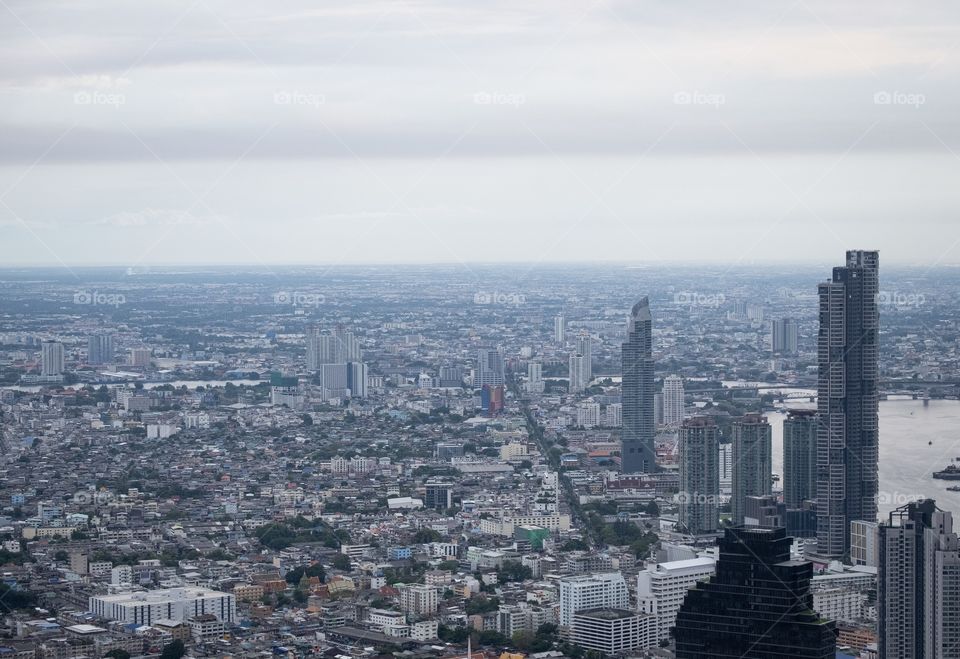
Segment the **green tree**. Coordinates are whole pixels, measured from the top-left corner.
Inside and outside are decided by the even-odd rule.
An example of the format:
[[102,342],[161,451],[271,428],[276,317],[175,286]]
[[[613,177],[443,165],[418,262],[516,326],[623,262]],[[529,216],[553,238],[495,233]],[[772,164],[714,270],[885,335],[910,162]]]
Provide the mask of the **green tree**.
[[160,659],[181,659],[186,653],[183,641],[178,639],[173,641],[162,648]]
[[104,654],[104,657],[108,657],[114,659],[130,659],[131,656],[129,652],[120,648],[116,648],[111,650]]
[[334,568],[345,571],[350,570],[351,566],[351,562],[349,557],[344,554],[337,554],[333,559],[332,564]]

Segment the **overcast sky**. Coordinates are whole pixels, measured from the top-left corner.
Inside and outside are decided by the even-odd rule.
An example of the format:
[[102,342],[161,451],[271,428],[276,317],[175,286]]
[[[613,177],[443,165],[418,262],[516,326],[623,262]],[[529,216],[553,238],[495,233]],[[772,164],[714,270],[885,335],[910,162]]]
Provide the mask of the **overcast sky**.
[[283,263],[561,261],[838,261],[846,248],[880,248],[885,263],[960,264],[960,3],[946,2],[780,1],[501,0],[462,2],[423,0],[324,1],[168,0],[164,2],[1,0],[0,13],[0,265],[41,264]]

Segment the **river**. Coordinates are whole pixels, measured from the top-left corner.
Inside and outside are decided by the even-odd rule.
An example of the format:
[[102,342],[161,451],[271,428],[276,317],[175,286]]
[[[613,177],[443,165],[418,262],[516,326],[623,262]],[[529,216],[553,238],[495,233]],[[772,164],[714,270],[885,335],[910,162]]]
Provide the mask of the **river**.
[[[960,483],[933,479],[932,472],[941,469],[960,455],[960,400],[930,400],[927,405],[918,400],[888,400],[879,402],[879,428],[880,436],[879,459],[879,509],[881,516],[910,500],[923,497],[935,498],[940,507],[960,515],[960,492],[948,492],[946,487]],[[782,412],[766,412],[772,426],[773,448],[773,470],[782,476],[783,450],[782,422],[786,415]],[[803,400],[790,407],[811,408],[812,404]]]

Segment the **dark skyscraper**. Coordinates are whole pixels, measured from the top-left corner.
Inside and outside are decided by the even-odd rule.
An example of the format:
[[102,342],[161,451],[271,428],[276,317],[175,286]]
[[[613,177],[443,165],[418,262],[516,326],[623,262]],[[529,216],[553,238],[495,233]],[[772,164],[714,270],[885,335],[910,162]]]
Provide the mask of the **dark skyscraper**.
[[715,532],[719,526],[718,508],[719,494],[719,459],[718,428],[715,420],[711,417],[702,416],[685,419],[682,423],[679,436],[679,471],[678,520],[682,531],[695,535]]
[[654,365],[652,355],[652,319],[647,296],[642,298],[632,308],[627,327],[627,339],[622,345],[622,437],[621,464],[623,473],[649,473],[657,470],[654,442],[655,433],[654,410]]
[[674,633],[677,659],[708,659],[731,658],[743,659],[802,658],[831,659],[835,658],[836,644],[833,622],[824,620],[813,610],[813,598],[811,590],[812,563],[790,559],[791,539],[783,528],[738,528],[727,529],[720,543],[720,554],[715,576],[708,581],[699,583],[689,591],[677,617]]
[[878,347],[879,317],[877,305],[878,283],[878,252],[847,251],[845,266],[834,268],[832,280],[819,285],[817,493],[818,553],[823,556],[840,557],[849,551],[850,522],[856,520],[876,521],[878,482]]
[[814,410],[789,410],[787,418],[783,422],[783,499],[788,509],[799,509],[803,507],[803,502],[816,499],[817,422]]

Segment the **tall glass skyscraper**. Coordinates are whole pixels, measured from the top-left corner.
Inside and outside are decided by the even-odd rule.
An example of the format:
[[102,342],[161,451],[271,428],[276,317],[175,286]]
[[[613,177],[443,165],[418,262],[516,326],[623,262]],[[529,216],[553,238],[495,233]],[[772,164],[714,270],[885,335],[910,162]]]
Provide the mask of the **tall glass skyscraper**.
[[847,251],[845,266],[834,268],[832,280],[819,284],[817,483],[817,525],[818,555],[840,558],[849,551],[850,522],[856,520],[876,521],[877,514],[878,470],[878,349],[879,317],[877,304],[878,284],[878,251]]
[[719,541],[720,554],[715,576],[708,581],[698,583],[687,594],[677,616],[674,634],[677,659],[715,659],[724,658],[757,659],[788,658],[833,659],[836,655],[835,623],[821,618],[813,609],[813,596],[810,586],[813,574],[813,563],[791,560],[791,539],[783,528],[750,528],[738,527],[725,529],[725,537]]
[[654,366],[652,354],[652,318],[647,297],[643,297],[632,308],[627,327],[627,339],[622,345],[622,395],[623,415],[621,461],[622,473],[650,473],[657,470],[654,441],[655,433],[654,410]]

